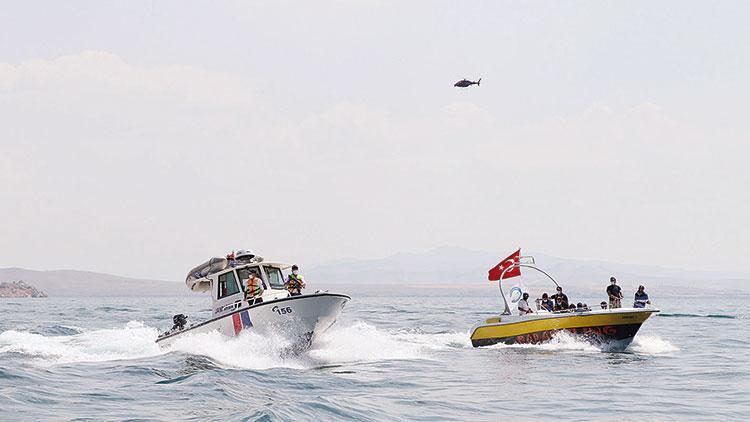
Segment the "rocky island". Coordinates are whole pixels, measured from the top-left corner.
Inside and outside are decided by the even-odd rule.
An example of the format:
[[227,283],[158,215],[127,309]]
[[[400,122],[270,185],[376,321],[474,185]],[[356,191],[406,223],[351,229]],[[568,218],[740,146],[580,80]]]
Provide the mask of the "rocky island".
[[47,297],[47,294],[26,283],[23,281],[15,281],[9,282],[0,283],[0,298],[14,298],[31,297],[36,298],[43,297]]

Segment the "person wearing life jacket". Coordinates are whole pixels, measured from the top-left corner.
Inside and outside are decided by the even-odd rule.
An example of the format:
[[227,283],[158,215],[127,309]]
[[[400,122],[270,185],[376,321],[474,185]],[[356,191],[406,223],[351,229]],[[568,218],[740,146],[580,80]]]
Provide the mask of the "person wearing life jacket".
[[289,292],[291,296],[298,296],[302,294],[300,291],[306,287],[304,281],[303,277],[299,273],[299,269],[297,265],[292,265],[292,272],[285,283],[285,287]]
[[262,281],[258,276],[255,270],[250,270],[248,278],[246,282],[245,293],[245,299],[249,305],[258,304],[264,302],[261,296],[263,292]]

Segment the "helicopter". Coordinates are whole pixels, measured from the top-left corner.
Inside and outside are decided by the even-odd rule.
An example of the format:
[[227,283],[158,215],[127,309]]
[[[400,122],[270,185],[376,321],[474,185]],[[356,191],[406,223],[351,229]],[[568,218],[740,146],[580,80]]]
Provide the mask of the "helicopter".
[[459,81],[454,84],[454,87],[459,87],[463,88],[468,87],[475,84],[479,86],[481,81],[481,77],[476,81],[472,81],[465,79],[463,79]]

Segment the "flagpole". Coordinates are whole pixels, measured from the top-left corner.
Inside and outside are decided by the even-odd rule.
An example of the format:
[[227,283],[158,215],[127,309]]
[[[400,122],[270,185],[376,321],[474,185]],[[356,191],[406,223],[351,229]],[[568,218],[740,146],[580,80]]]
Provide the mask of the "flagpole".
[[499,291],[500,289],[501,296],[503,299],[504,304],[505,308],[503,313],[501,314],[504,315],[511,315],[511,311],[501,286],[502,282],[504,276],[507,271],[513,268],[518,264],[514,262],[513,265],[509,266],[505,269],[502,272],[498,281]]

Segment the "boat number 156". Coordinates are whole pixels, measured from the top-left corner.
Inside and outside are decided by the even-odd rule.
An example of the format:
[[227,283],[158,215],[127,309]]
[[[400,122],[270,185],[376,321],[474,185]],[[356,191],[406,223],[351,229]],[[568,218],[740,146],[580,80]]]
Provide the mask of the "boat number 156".
[[272,312],[273,311],[280,315],[290,314],[293,312],[291,308],[289,307],[280,308],[277,306],[275,306],[272,308]]

